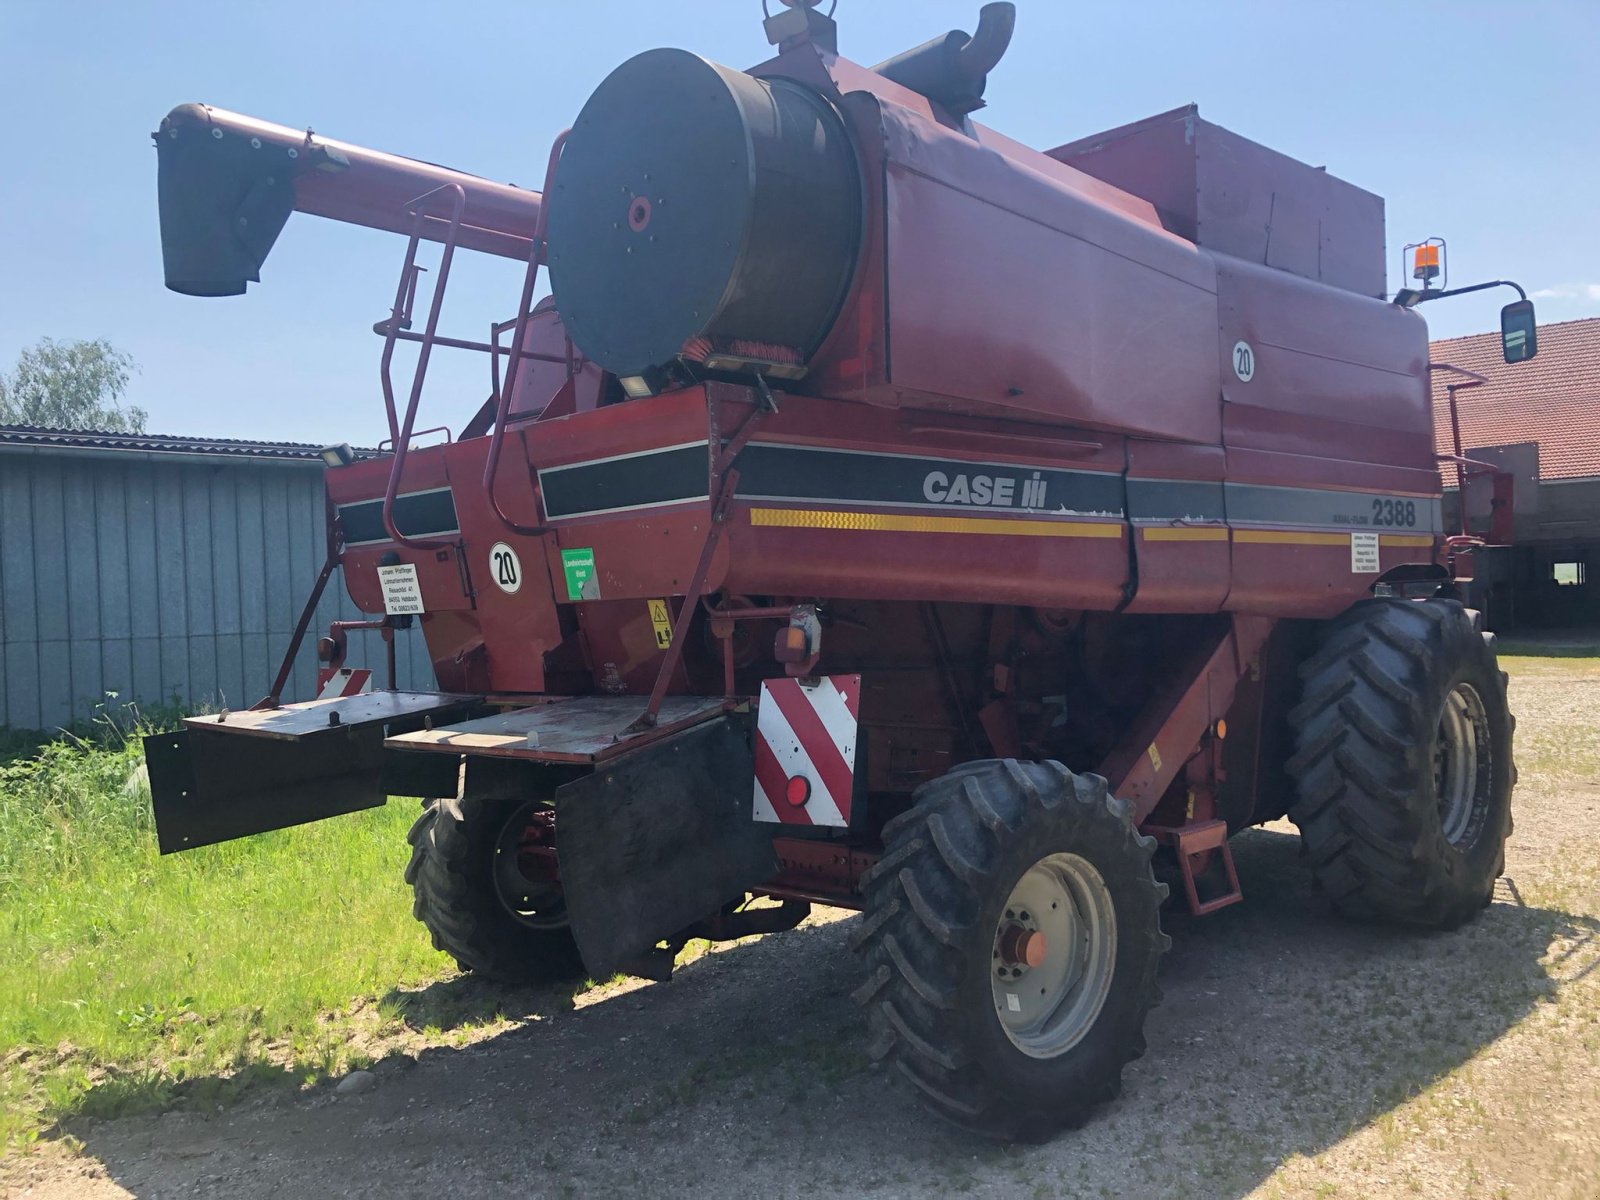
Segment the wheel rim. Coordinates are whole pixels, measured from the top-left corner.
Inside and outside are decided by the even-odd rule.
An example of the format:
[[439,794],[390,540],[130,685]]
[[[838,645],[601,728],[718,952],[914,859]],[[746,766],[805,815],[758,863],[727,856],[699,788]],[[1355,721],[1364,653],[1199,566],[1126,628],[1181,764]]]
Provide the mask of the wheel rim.
[[1032,1058],[1054,1058],[1071,1049],[1094,1025],[1109,993],[1115,962],[1117,935],[1115,908],[1103,878],[1092,864],[1076,854],[1056,853],[1041,860],[1020,877],[1005,904],[995,930],[991,975],[994,1008],[1009,1041]]
[[1464,682],[1456,685],[1446,696],[1440,716],[1434,756],[1434,783],[1443,832],[1447,842],[1459,847],[1468,846],[1476,840],[1487,804],[1491,752],[1486,709],[1476,689]]
[[552,805],[536,800],[519,806],[505,822],[495,842],[492,875],[496,898],[505,910],[522,925],[537,929],[564,928],[568,923],[562,890],[554,864],[554,830]]

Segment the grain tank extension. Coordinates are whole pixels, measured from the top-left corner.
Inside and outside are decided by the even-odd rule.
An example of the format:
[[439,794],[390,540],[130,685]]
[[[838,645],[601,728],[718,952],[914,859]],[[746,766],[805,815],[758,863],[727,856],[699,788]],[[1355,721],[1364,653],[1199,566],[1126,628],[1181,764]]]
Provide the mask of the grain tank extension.
[[[1242,900],[1228,837],[1285,814],[1300,826],[1311,870],[1344,913],[1423,927],[1455,926],[1488,903],[1510,823],[1512,724],[1492,644],[1459,599],[1478,539],[1444,531],[1420,301],[1450,294],[1441,284],[1387,299],[1382,199],[1203,120],[1193,106],[1037,151],[974,121],[1017,19],[1012,4],[869,69],[838,55],[835,23],[810,4],[788,3],[765,23],[775,56],[744,72],[671,48],[632,57],[603,81],[550,151],[538,193],[195,104],[174,109],[156,133],[167,286],[202,297],[245,293],[297,210],[409,236],[381,340],[388,448],[372,456],[329,447],[327,562],[276,680],[252,710],[197,718],[146,743],[161,847],[172,852],[423,795],[407,876],[435,945],[469,970],[507,981],[626,971],[662,979],[688,937],[731,939],[794,928],[817,903],[863,911],[853,939],[871,1045],[939,1116],[999,1138],[1046,1136],[1115,1094],[1154,996],[1164,905],[1204,915]],[[450,264],[464,250],[523,261],[524,286],[486,338],[445,330]],[[318,638],[323,698],[291,703],[282,694],[320,592],[336,573],[363,616]],[[466,398],[425,386],[431,356],[480,353],[486,389]],[[401,636],[425,640],[438,691],[397,690],[391,648]],[[387,689],[360,690],[368,668],[346,664],[351,631],[373,631],[391,647]],[[420,445],[420,427],[444,423],[461,433]]]

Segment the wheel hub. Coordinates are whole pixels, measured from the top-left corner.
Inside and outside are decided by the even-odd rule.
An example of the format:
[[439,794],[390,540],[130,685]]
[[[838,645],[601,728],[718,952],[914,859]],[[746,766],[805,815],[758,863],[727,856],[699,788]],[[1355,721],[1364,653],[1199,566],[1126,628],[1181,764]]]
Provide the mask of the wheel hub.
[[492,876],[496,897],[504,908],[522,924],[539,929],[559,928],[568,924],[561,885],[555,868],[553,812],[547,803],[536,800],[519,806],[505,822],[495,844]]
[[1446,697],[1440,716],[1434,751],[1433,772],[1436,798],[1445,839],[1453,845],[1464,849],[1474,843],[1481,827],[1489,793],[1490,744],[1486,710],[1480,695],[1469,683],[1457,683]]
[[1098,870],[1082,856],[1062,852],[1042,859],[1021,876],[1008,898],[995,929],[991,981],[995,1010],[1008,1039],[1031,1058],[1053,1058],[1069,1050],[1093,1025],[1109,991],[1115,959],[1116,921],[1111,896]]
[[1036,968],[1042,965],[1047,955],[1047,939],[1042,932],[1014,924],[1003,928],[998,941],[998,949],[1003,965],[1012,968]]

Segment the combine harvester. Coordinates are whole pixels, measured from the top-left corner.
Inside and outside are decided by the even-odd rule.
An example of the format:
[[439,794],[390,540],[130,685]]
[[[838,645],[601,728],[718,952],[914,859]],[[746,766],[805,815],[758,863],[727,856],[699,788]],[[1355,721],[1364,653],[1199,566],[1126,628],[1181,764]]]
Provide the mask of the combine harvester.
[[[552,149],[541,194],[194,104],[175,108],[156,133],[166,284],[194,296],[242,294],[294,210],[410,235],[391,314],[379,324],[390,448],[373,459],[327,450],[327,560],[271,693],[252,710],[200,717],[146,742],[161,846],[172,852],[383,804],[387,796],[431,796],[410,835],[415,914],[464,969],[509,982],[624,971],[664,979],[686,938],[731,939],[794,928],[816,903],[853,909],[870,1043],[941,1117],[1001,1139],[1046,1137],[1115,1095],[1157,991],[1164,900],[1205,915],[1241,899],[1228,836],[1287,814],[1300,827],[1315,880],[1347,915],[1450,929],[1488,904],[1511,824],[1512,720],[1492,644],[1457,598],[1478,540],[1444,534],[1421,301],[1445,295],[1435,242],[1417,252],[1422,288],[1388,301],[1380,198],[1178,109],[1041,153],[972,121],[1013,30],[1013,5],[987,4],[974,35],[952,32],[869,69],[838,56],[832,17],[797,2],[766,20],[776,57],[744,73],[668,48],[637,55],[606,78]],[[350,629],[376,629],[390,646],[390,689],[294,704],[279,699],[316,602],[336,568],[367,621],[339,622],[318,642],[324,683],[343,670]],[[521,303],[481,341],[440,332],[441,301],[460,249],[524,261]],[[460,436],[415,446],[429,357],[441,349],[482,351],[490,365],[490,398],[448,410]],[[395,690],[392,639],[419,626],[441,691]],[[1532,357],[1534,318],[1526,301],[1505,309],[1508,358]],[[425,313],[419,311],[420,241],[443,243]],[[400,343],[415,344],[415,374],[397,387],[390,368]]]

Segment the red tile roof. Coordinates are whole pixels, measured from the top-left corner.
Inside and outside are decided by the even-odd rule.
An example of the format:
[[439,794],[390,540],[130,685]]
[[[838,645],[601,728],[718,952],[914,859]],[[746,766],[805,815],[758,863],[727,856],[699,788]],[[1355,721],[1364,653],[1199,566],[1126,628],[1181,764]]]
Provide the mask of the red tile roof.
[[[1533,361],[1508,367],[1502,360],[1499,331],[1432,342],[1430,355],[1434,364],[1447,363],[1488,376],[1488,385],[1458,392],[1462,445],[1468,449],[1538,441],[1541,480],[1600,476],[1600,317],[1539,326],[1538,353]],[[1440,453],[1450,453],[1451,432],[1445,385],[1453,378],[1448,372],[1434,371],[1433,384],[1436,438]]]

